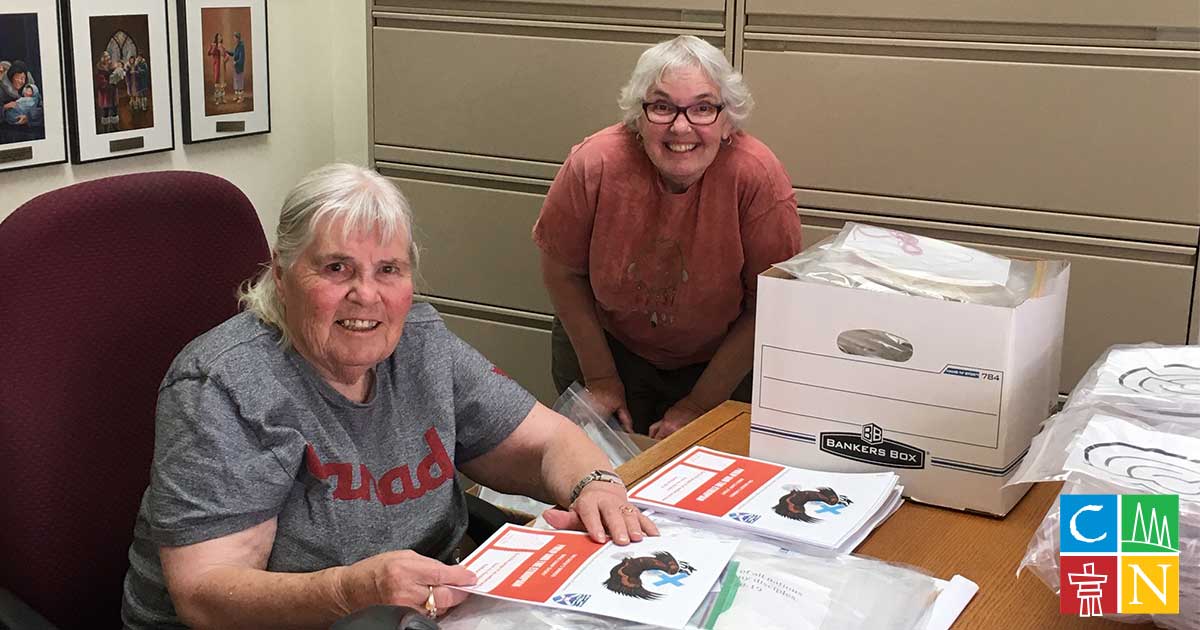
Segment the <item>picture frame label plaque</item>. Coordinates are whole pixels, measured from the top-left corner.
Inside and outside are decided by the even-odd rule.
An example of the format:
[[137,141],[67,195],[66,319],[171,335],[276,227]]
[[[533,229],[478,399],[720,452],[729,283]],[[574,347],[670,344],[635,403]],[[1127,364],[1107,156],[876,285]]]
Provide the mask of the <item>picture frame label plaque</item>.
[[0,163],[12,162],[32,159],[33,155],[33,151],[32,147],[27,146],[14,149],[0,151]]
[[143,148],[145,144],[143,135],[134,137],[110,141],[109,146],[109,150],[113,152],[130,150]]
[[244,120],[240,121],[219,121],[215,123],[215,128],[216,132],[241,132],[245,131],[246,124]]

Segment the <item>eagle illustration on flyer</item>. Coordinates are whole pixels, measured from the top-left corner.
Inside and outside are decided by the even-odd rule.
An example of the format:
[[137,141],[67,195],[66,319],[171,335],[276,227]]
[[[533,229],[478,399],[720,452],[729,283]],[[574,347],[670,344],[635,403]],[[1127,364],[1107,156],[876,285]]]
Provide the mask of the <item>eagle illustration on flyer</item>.
[[737,547],[736,541],[677,536],[653,537],[621,547],[609,543],[597,544],[583,532],[542,530],[508,524],[504,526],[461,563],[478,577],[476,585],[460,589],[482,595],[674,628],[683,628],[716,582]]

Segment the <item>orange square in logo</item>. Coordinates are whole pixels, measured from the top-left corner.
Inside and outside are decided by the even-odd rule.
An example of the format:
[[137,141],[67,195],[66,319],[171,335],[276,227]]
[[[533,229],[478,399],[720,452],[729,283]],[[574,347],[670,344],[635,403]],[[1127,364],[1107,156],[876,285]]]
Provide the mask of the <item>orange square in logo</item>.
[[1179,614],[1179,558],[1175,555],[1123,555],[1120,561],[1121,573],[1120,614]]

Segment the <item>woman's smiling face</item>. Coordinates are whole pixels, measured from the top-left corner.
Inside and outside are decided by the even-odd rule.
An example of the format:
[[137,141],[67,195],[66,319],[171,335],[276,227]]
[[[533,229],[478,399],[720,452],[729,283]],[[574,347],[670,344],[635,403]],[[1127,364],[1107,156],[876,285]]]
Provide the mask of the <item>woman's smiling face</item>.
[[319,228],[315,238],[288,269],[275,268],[276,283],[285,307],[285,320],[298,352],[310,362],[325,379],[344,383],[353,382],[393,352],[399,341],[413,298],[413,285],[408,236],[400,233],[388,242],[381,242],[378,231],[367,233],[356,231],[344,236],[341,220]]
[[[733,130],[724,112],[718,115],[716,122],[709,125],[699,126],[691,124],[681,111],[671,124],[657,124],[649,122],[643,114],[638,120],[637,125],[646,153],[660,174],[668,188],[674,192],[683,192],[700,179],[716,157],[722,142]],[[685,67],[668,71],[648,92],[645,98],[646,103],[668,102],[682,109],[699,103],[722,104],[719,87],[698,67]]]

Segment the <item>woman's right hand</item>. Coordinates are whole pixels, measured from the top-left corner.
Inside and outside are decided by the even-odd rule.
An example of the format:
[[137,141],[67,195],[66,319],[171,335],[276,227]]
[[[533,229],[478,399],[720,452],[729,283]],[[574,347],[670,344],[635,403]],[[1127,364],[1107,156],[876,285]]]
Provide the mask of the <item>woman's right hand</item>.
[[585,387],[600,412],[604,415],[615,414],[622,427],[628,432],[633,432],[632,418],[627,407],[624,386],[618,374],[610,376],[590,379],[586,379]]
[[338,581],[338,595],[345,614],[373,605],[402,605],[425,611],[431,585],[435,604],[439,615],[464,601],[469,594],[448,586],[469,586],[477,583],[474,573],[460,566],[448,565],[410,550],[402,550],[379,554],[342,568]]

